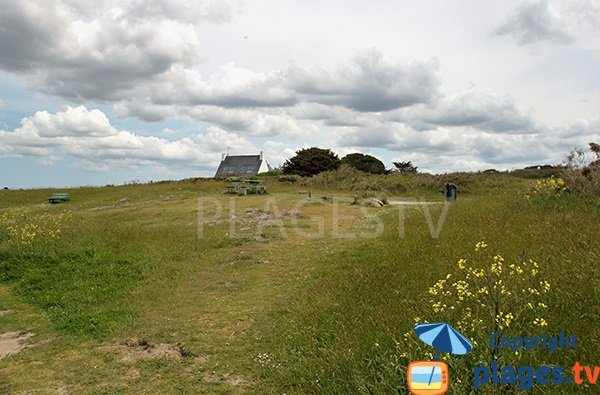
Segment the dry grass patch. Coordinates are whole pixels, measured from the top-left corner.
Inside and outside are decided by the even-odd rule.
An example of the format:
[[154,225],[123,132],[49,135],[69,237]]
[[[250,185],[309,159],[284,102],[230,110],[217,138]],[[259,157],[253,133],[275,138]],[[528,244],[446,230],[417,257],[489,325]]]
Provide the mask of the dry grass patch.
[[7,332],[0,335],[0,359],[4,358],[11,355],[18,353],[25,348],[32,347],[31,345],[27,345],[26,342],[29,338],[33,337],[35,335],[33,333],[13,332]]
[[152,343],[144,339],[132,339],[121,342],[117,345],[104,346],[100,349],[110,352],[117,352],[122,355],[121,362],[126,363],[135,362],[141,360],[146,360],[159,358],[178,359],[193,356],[192,352],[179,344],[159,343]]

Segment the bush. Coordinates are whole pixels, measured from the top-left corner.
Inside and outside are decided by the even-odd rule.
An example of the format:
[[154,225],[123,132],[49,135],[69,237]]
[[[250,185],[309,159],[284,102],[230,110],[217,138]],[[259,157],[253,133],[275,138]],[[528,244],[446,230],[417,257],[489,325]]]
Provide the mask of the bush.
[[586,197],[600,197],[600,146],[594,143],[590,143],[590,152],[586,152],[580,149],[573,150],[567,157],[566,165],[562,175],[570,191],[576,194]]
[[289,159],[283,164],[282,168],[283,174],[295,174],[301,176],[311,176],[326,171],[336,170],[340,166],[341,162],[337,155],[330,150],[314,147],[297,151],[295,156]]
[[535,185],[531,188],[530,192],[526,194],[527,199],[531,199],[545,201],[551,201],[560,198],[564,193],[568,191],[568,188],[565,183],[564,179],[552,176],[547,179],[538,180]]
[[337,170],[324,172],[314,176],[307,180],[306,185],[328,188],[334,188],[342,190],[357,191],[380,191],[383,189],[373,178],[349,165],[344,163]]
[[359,153],[352,153],[342,158],[342,162],[346,163],[358,170],[362,171],[366,173],[377,174],[383,174],[386,172],[385,165],[378,159],[372,156]]
[[529,168],[513,170],[509,174],[516,177],[528,179],[532,179],[547,178],[553,176],[558,177],[562,175],[564,168],[563,166],[555,166],[550,168],[546,167],[534,168]]

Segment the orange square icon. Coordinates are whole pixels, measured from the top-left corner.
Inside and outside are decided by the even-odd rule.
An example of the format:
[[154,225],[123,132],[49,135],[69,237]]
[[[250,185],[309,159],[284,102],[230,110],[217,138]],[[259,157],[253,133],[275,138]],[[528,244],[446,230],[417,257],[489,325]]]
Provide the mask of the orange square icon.
[[407,372],[407,382],[410,392],[415,395],[441,395],[447,392],[449,384],[449,380],[448,367],[446,363],[437,361],[413,361],[408,365]]

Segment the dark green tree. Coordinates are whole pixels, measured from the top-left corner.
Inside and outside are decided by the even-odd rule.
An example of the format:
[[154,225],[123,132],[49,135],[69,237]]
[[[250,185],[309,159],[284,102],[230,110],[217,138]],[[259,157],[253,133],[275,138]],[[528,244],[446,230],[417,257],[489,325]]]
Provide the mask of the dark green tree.
[[351,153],[342,158],[342,162],[346,163],[358,170],[368,173],[379,174],[385,173],[385,165],[378,159],[372,156],[360,153]]
[[302,176],[311,176],[325,171],[336,170],[342,162],[335,153],[328,149],[324,149],[316,147],[311,147],[313,148],[302,149],[296,152],[295,156],[289,159],[283,164],[282,168],[283,174],[296,174]]
[[413,165],[411,161],[408,161],[404,162],[393,162],[397,172],[404,173],[417,173],[417,167]]

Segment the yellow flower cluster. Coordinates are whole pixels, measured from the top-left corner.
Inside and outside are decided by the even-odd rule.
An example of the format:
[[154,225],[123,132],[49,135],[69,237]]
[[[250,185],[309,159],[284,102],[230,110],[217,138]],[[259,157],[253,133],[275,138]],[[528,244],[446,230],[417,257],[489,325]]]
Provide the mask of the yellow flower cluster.
[[29,209],[25,209],[21,208],[7,211],[0,216],[0,241],[4,239],[10,242],[14,242],[22,246],[29,246],[38,241],[48,241],[60,239],[63,230],[67,223],[71,218],[71,212],[65,211],[57,215],[41,214],[43,215],[32,215]]
[[545,327],[548,325],[547,321],[543,318],[536,318],[533,320],[533,324],[540,327]]
[[552,175],[549,179],[539,180],[537,181],[535,189],[540,192],[554,191],[558,192],[562,192],[568,189],[563,178],[555,178]]
[[[537,180],[537,181],[531,192],[537,196],[549,197],[550,196],[558,196],[565,192],[569,190],[563,178],[551,176],[551,177],[547,179]],[[529,199],[532,196],[528,193],[525,197]]]
[[515,316],[510,312],[506,313],[499,312],[495,317],[495,321],[497,325],[500,330],[503,330],[509,327],[513,322],[515,318]]
[[493,258],[493,261],[491,265],[491,272],[498,276],[500,276],[501,275],[503,270],[502,265],[503,261],[504,261],[503,257],[499,255],[495,255]]
[[477,242],[475,246],[475,251],[480,251],[478,250],[483,249],[487,248],[487,244],[483,241],[479,241],[481,242]]
[[471,258],[462,258],[457,261],[455,270],[433,284],[428,291],[430,298],[429,302],[436,319],[452,322],[467,335],[474,337],[493,331],[504,331],[518,324],[519,328],[528,323],[538,326],[548,326],[547,322],[543,317],[543,312],[548,306],[541,298],[551,290],[550,282],[539,278],[539,264],[531,259],[516,263],[505,263],[505,258],[499,254],[494,254],[485,259],[488,244],[484,241],[480,241],[475,244],[476,255]]

